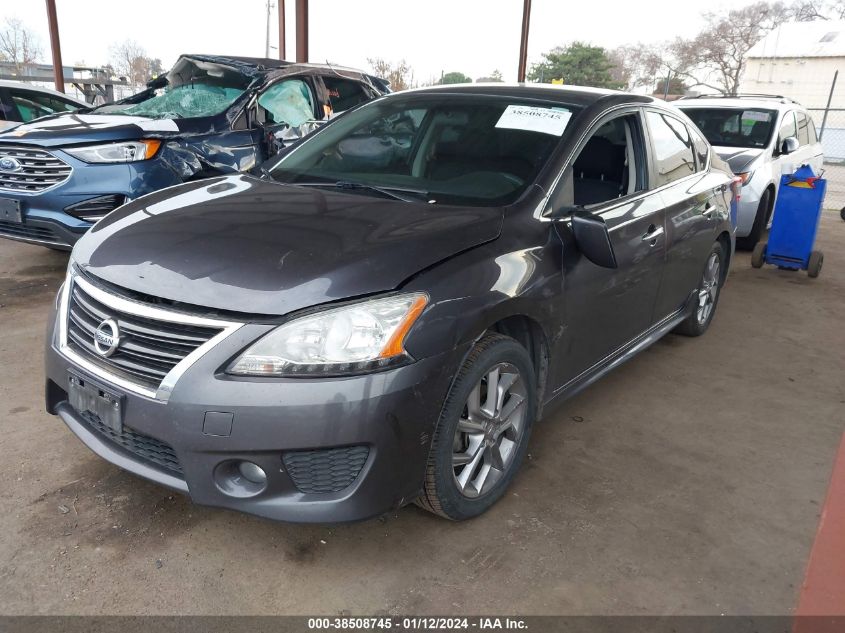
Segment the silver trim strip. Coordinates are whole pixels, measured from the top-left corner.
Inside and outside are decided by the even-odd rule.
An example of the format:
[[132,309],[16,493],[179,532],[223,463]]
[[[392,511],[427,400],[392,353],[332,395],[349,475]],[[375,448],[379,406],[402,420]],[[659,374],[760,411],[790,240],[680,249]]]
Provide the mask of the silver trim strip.
[[[241,323],[205,318],[151,306],[111,294],[90,283],[71,269],[63,286],[58,314],[59,322],[59,352],[80,367],[95,376],[128,391],[150,398],[167,402],[179,378],[200,358],[211,349],[244,325]],[[78,284],[82,290],[104,305],[129,314],[166,322],[220,328],[221,332],[205,342],[175,365],[162,381],[158,388],[154,390],[121,377],[86,359],[69,347],[67,340],[67,325],[70,294],[73,284]]]
[[61,247],[71,251],[72,247],[66,243],[27,237],[7,234],[0,231],[0,238],[4,239],[8,239],[25,243],[47,246],[52,246]]

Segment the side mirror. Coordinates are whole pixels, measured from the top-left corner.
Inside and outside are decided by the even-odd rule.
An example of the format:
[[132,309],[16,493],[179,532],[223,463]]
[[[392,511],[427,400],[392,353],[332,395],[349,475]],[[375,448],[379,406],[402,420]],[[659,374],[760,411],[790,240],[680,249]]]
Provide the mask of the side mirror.
[[580,251],[591,261],[599,266],[607,268],[618,268],[617,262],[606,224],[602,218],[583,211],[578,211],[572,215],[571,221],[576,244]]
[[799,149],[799,141],[794,137],[786,137],[782,142],[780,149],[780,153],[783,155],[787,155],[793,153]]

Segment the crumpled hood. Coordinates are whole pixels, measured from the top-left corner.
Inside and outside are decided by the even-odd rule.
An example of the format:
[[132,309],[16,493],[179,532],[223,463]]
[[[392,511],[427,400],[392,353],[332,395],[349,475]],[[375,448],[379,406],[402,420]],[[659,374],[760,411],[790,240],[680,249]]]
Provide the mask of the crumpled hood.
[[75,144],[120,141],[135,140],[151,135],[157,137],[164,135],[179,133],[179,128],[173,119],[153,119],[135,116],[116,114],[89,114],[67,113],[39,119],[30,123],[20,125],[0,134],[0,142],[10,142],[31,143],[46,147],[56,147]]
[[498,237],[503,217],[502,209],[418,204],[324,189],[284,185],[244,175],[233,175],[182,185],[142,197],[110,214],[79,241],[73,251],[74,261],[86,271],[115,285],[157,297],[216,309],[257,314],[283,314],[318,304],[395,289],[416,272],[467,249]]
[[733,173],[741,173],[747,171],[749,164],[763,153],[766,149],[726,147],[722,146],[718,146],[713,148],[721,158],[728,163]]

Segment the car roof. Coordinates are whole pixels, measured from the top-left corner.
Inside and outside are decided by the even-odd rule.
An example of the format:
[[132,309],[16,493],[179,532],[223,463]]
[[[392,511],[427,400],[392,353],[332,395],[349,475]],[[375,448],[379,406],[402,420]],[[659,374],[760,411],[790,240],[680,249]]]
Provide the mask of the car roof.
[[20,88],[40,93],[53,95],[79,104],[86,107],[90,105],[85,102],[65,93],[61,93],[55,90],[34,85],[27,82],[10,81],[6,80],[0,80],[0,88]]
[[533,98],[586,107],[591,105],[606,97],[622,97],[629,96],[632,102],[643,103],[657,103],[655,99],[647,96],[607,89],[576,86],[568,86],[534,83],[497,83],[452,84],[432,86],[405,91],[407,93],[444,92],[456,94],[513,97],[518,98]]
[[683,108],[705,107],[710,108],[746,108],[769,109],[781,111],[793,109],[804,109],[800,103],[785,97],[775,95],[769,96],[762,96],[751,95],[733,97],[705,96],[680,99],[672,103],[677,106]]
[[203,54],[184,54],[179,57],[208,61],[212,61],[223,64],[228,63],[241,66],[251,66],[260,71],[263,70],[270,71],[284,68],[299,67],[304,69],[311,68],[320,68],[328,71],[339,70],[358,73],[362,75],[370,75],[363,70],[327,63],[304,63],[268,58],[240,56],[217,55]]

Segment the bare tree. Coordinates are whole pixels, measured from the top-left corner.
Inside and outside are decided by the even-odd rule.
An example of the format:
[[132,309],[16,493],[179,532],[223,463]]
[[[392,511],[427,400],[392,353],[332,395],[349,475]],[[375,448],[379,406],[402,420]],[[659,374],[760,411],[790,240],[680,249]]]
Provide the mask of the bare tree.
[[405,90],[414,86],[414,77],[413,70],[407,62],[403,59],[398,62],[390,62],[380,58],[368,58],[368,62],[376,75],[385,79],[389,82],[390,86],[393,91]]
[[780,2],[758,2],[741,8],[733,9],[726,14],[705,13],[706,26],[692,41],[677,40],[674,55],[689,62],[687,77],[706,76],[710,81],[698,81],[698,85],[705,85],[726,94],[736,94],[745,65],[748,51],[761,39],[772,30],[793,17],[789,7]]
[[654,86],[657,82],[678,79],[688,87],[705,87],[724,94],[736,94],[745,65],[748,51],[761,39],[780,24],[810,15],[814,0],[801,0],[789,6],[781,2],[761,1],[720,14],[704,13],[705,26],[699,34],[692,39],[676,38],[670,41],[651,45],[641,44],[619,47],[613,51],[616,72],[629,88],[637,86]]
[[0,32],[0,56],[14,64],[17,72],[21,72],[24,67],[34,64],[42,52],[36,35],[17,18],[7,16],[4,26]]
[[121,43],[110,46],[111,61],[115,71],[118,75],[126,78],[129,84],[136,86],[143,86],[152,78],[161,72],[161,60],[149,58],[143,46],[134,40],[127,40]]
[[825,0],[796,0],[793,4],[788,7],[788,12],[792,20],[798,22],[806,22],[820,20],[828,20],[830,15],[834,10],[836,4],[843,4],[839,2],[830,3]]

